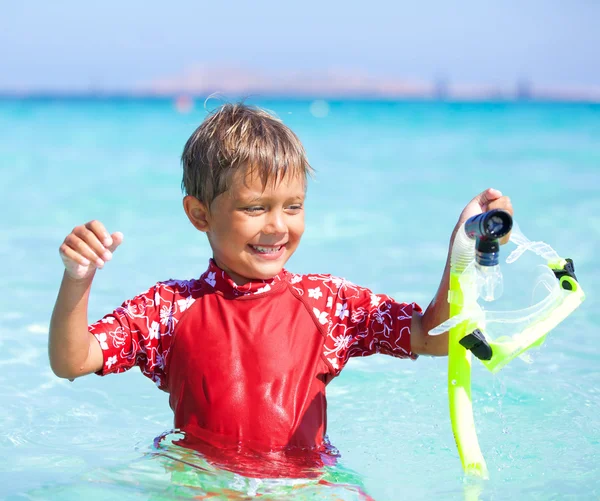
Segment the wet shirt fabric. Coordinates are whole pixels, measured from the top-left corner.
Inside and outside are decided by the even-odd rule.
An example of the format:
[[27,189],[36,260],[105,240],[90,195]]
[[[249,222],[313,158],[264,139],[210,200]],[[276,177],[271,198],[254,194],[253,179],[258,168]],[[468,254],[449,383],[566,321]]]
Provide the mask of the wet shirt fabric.
[[413,311],[422,311],[416,303],[398,303],[388,296],[375,294],[346,280],[326,275],[299,275],[283,271],[272,279],[238,286],[211,259],[208,270],[199,278],[187,281],[172,280],[158,283],[89,327],[102,349],[105,361],[100,375],[122,372],[136,365],[163,390],[169,393],[175,428],[184,432],[186,445],[204,452],[244,449],[272,454],[280,451],[297,449],[317,451],[327,447],[325,387],[342,369],[350,357],[383,353],[402,358],[416,359],[410,348],[410,325]]

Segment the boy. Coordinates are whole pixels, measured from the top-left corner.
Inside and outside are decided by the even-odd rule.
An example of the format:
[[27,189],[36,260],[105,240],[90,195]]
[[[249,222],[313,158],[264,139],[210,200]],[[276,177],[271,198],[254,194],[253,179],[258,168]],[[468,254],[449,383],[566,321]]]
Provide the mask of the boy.
[[[297,456],[299,451],[324,451],[327,447],[325,386],[339,374],[350,356],[364,356],[379,352],[414,360],[418,354],[447,355],[447,335],[430,337],[427,332],[447,319],[448,262],[437,294],[424,313],[416,303],[401,303],[330,275],[298,275],[285,271],[284,265],[297,248],[304,230],[304,207],[307,177],[312,173],[299,139],[280,121],[262,110],[239,104],[225,104],[208,116],[188,140],[182,156],[183,169],[184,209],[192,225],[207,236],[214,255],[205,273],[194,280],[161,282],[88,327],[87,305],[95,270],[104,266],[124,239],[120,232],[110,234],[98,220],[74,228],[59,249],[66,269],[50,325],[49,358],[56,376],[73,379],[93,372],[103,375],[126,370],[136,365],[162,389],[169,393],[176,428],[185,433],[183,444],[211,456],[218,451],[252,451]],[[456,229],[470,216],[498,207],[513,213],[509,198],[490,188],[473,199],[462,211]],[[272,476],[294,474],[272,471]]]

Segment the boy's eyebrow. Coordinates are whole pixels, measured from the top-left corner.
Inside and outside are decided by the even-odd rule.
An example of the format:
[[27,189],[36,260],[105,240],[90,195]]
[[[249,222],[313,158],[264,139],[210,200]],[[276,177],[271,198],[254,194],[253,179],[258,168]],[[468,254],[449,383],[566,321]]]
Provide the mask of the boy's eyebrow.
[[[249,198],[241,197],[238,199],[242,202],[248,203],[252,203],[261,202],[265,200],[265,196],[264,198],[262,194]],[[295,201],[304,201],[306,196],[304,193],[303,194],[299,194],[291,197],[288,198]]]

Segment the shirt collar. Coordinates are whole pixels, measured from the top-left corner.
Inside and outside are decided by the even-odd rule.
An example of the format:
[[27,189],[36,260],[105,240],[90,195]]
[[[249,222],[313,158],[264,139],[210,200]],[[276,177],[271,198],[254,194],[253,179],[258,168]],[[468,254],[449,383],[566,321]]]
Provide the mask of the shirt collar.
[[226,295],[241,296],[261,294],[269,291],[278,284],[284,282],[288,272],[284,269],[277,275],[270,279],[264,280],[255,280],[243,285],[237,285],[225,271],[218,267],[218,266],[212,257],[209,261],[208,269],[201,275],[200,280],[216,291],[219,291]]

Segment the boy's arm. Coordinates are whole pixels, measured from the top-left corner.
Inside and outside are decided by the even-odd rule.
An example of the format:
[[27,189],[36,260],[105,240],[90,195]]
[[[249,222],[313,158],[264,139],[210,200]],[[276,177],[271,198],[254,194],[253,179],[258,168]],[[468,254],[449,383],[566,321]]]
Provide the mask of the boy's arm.
[[102,350],[97,340],[88,331],[87,307],[91,286],[96,269],[103,267],[105,262],[112,258],[112,253],[122,242],[122,234],[114,233],[111,237],[100,222],[93,221],[84,225],[76,227],[66,238],[60,248],[60,254],[65,266],[65,271],[51,320],[49,336],[49,356],[51,368],[57,376],[71,379],[101,370],[103,362]]
[[[446,356],[448,352],[448,332],[431,337],[427,332],[449,319],[449,305],[447,298],[450,276],[450,259],[455,236],[457,232],[468,219],[474,216],[493,209],[504,209],[512,215],[513,211],[510,199],[497,190],[493,189],[488,189],[478,195],[465,207],[453,232],[450,242],[448,255],[441,281],[438,289],[433,299],[423,314],[413,312],[411,324],[411,350],[418,354],[437,356]],[[510,233],[501,240],[502,244],[507,243]]]
[[[423,313],[417,311],[413,311],[411,325],[411,349],[414,353],[435,356],[446,356],[448,353],[448,332],[434,336],[430,336],[428,332],[448,319],[449,315],[449,304],[447,301],[447,295],[449,286],[450,266],[450,256],[448,256],[440,284],[437,292],[430,304]],[[452,246],[453,239],[451,239],[450,250]]]
[[87,305],[93,277],[79,281],[72,278],[65,271],[50,323],[49,346],[49,357],[52,370],[57,376],[71,379],[101,370],[103,362],[103,356],[99,343],[88,331]]

